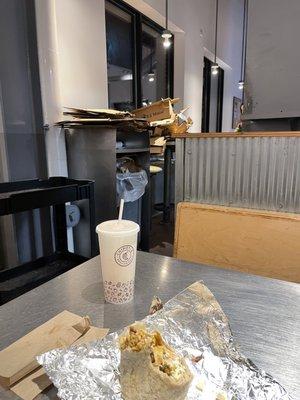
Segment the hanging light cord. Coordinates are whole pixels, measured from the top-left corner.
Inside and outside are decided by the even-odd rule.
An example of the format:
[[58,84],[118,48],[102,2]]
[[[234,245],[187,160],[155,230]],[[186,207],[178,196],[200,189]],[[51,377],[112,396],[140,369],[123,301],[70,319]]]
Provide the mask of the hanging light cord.
[[217,47],[218,31],[218,12],[219,0],[216,0],[216,13],[215,30],[215,54],[214,61],[216,64],[217,54]]
[[166,30],[168,30],[168,0],[166,0]]
[[240,81],[244,81],[245,76],[246,60],[246,43],[248,24],[248,0],[244,0],[244,6],[243,23],[243,27],[242,46],[242,51],[241,68]]
[[250,1],[246,0],[246,13],[245,30],[245,40],[244,57],[244,81],[245,79],[246,65],[247,47],[248,28],[248,22],[249,6],[249,2]]

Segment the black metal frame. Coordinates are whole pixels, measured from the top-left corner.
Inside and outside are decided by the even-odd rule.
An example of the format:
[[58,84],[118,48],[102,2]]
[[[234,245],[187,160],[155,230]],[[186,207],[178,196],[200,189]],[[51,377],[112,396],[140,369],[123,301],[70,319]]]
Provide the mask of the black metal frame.
[[163,218],[162,222],[167,223],[169,223],[171,218],[171,178],[172,160],[172,156],[175,151],[176,151],[175,143],[174,141],[170,141],[166,143],[166,146],[164,154],[164,186],[163,197],[164,201],[163,206]]
[[222,130],[222,126],[223,108],[223,104],[224,84],[224,71],[223,69],[219,67],[218,80],[218,94],[217,113],[217,132],[221,132]]
[[[41,257],[37,259],[18,266],[7,268],[0,272],[0,284],[4,284],[17,277],[21,278],[24,282],[16,287],[9,290],[0,290],[0,305],[24,293],[83,262],[88,259],[80,255],[68,252],[67,233],[65,202],[76,201],[87,199],[89,203],[90,233],[91,257],[95,256],[97,252],[96,245],[95,222],[94,182],[89,180],[78,180],[62,177],[52,177],[44,180],[39,179],[2,183],[0,185],[0,216],[19,213],[19,212],[52,206],[53,210],[55,245],[55,250],[52,254]],[[57,268],[50,268],[50,272],[39,278],[30,281],[26,281],[25,276],[32,271],[49,266],[53,267],[55,264]]]
[[[211,83],[211,72],[212,62],[208,58],[204,57],[203,80],[203,89],[202,112],[202,127],[201,132],[209,132],[210,101],[211,95],[210,91]],[[220,66],[218,69],[218,92],[217,115],[217,120],[216,127],[217,127],[216,131],[221,133],[222,129],[223,106],[224,84],[224,71]]]
[[[142,107],[142,98],[141,75],[142,46],[142,24],[144,23],[161,34],[165,29],[123,1],[121,0],[105,0],[108,2],[119,8],[132,16],[132,33],[134,49],[133,54],[134,59],[133,60],[133,99],[136,108]],[[167,87],[166,97],[173,97],[174,89],[173,91],[174,83],[174,46],[170,46],[172,47],[166,51],[166,64],[167,68],[166,79],[166,89]]]

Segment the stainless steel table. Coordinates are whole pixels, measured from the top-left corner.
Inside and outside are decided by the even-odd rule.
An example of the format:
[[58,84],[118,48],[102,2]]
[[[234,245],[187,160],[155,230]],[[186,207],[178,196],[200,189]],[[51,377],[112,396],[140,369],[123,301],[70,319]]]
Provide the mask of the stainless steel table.
[[[300,399],[300,285],[216,268],[193,264],[166,257],[139,252],[137,263],[136,294],[133,302],[122,306],[118,305],[104,304],[99,258],[95,258],[12,301],[0,307],[0,350],[64,309],[82,315],[89,315],[96,326],[109,328],[113,331],[147,315],[152,296],[156,294],[166,301],[196,280],[202,280],[212,291],[230,320],[233,333],[243,353],[259,366],[271,374],[288,389],[295,399]],[[0,399],[16,399],[13,395],[0,389]],[[51,389],[48,393],[39,397],[44,399],[55,398],[55,389]]]

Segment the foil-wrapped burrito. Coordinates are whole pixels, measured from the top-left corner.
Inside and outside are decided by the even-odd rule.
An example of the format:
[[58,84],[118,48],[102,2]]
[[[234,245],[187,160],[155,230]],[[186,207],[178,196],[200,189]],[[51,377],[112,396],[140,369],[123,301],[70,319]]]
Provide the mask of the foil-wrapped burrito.
[[[196,282],[165,304],[164,308],[152,315],[145,318],[142,322],[144,327],[150,332],[159,332],[167,346],[175,351],[179,358],[184,360],[184,364],[188,367],[192,380],[188,385],[186,400],[291,400],[285,389],[268,374],[258,368],[248,359],[240,354],[232,335],[227,318],[211,292],[202,282]],[[58,390],[58,396],[65,400],[88,400],[92,399],[119,400],[130,400],[125,392],[122,395],[122,382],[124,392],[124,379],[127,369],[121,361],[122,339],[124,330],[111,334],[102,340],[93,342],[89,344],[61,350],[53,350],[38,357],[38,361],[43,367]],[[139,382],[141,389],[143,384]]]
[[149,332],[143,324],[136,323],[130,326],[119,339],[119,346],[121,351],[120,372],[120,380],[122,396],[125,400],[167,400],[172,399],[185,400],[192,379],[192,375],[185,361],[184,357],[177,355],[174,349],[167,345],[158,331]]

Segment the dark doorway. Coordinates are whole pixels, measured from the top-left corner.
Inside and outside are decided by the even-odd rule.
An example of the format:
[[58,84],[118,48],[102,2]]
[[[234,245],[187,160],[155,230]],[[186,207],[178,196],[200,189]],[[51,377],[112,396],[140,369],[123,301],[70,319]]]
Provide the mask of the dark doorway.
[[216,75],[212,74],[212,62],[205,57],[204,59],[203,74],[203,89],[202,112],[202,132],[222,132],[223,101],[224,79],[224,70],[220,67],[218,68],[218,72]]

